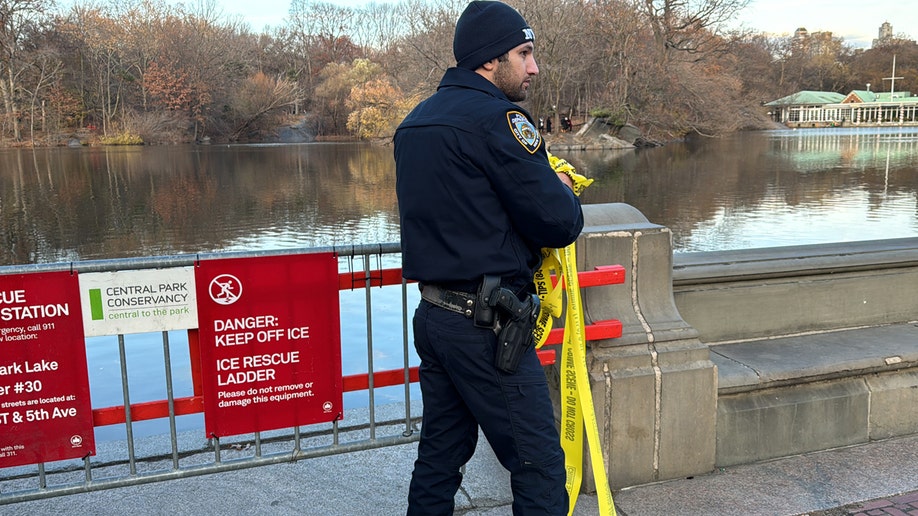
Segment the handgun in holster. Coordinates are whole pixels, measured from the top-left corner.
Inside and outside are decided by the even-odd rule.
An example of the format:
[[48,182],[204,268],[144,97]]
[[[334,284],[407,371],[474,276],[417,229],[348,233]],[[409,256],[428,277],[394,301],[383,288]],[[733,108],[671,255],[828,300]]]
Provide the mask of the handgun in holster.
[[505,317],[501,317],[501,326],[499,331],[495,361],[495,366],[500,370],[508,374],[515,373],[522,357],[534,344],[533,329],[540,311],[540,298],[535,294],[528,294],[522,302],[510,289],[500,288],[496,294],[492,296],[492,301]]
[[500,276],[490,275],[485,275],[478,289],[474,313],[474,325],[477,327],[494,329],[496,327],[497,319],[495,312],[495,304],[492,297],[500,290]]

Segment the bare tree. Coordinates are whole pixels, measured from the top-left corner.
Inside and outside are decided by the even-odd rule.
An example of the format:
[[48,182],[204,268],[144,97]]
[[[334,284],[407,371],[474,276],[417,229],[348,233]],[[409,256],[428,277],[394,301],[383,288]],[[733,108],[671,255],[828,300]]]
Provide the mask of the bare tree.
[[425,96],[432,94],[446,69],[456,64],[452,49],[452,45],[456,21],[467,4],[467,0],[450,0],[443,2],[432,3],[421,0],[409,0],[399,4],[397,9],[407,28],[407,35],[397,42],[397,57],[388,61],[387,71],[397,82],[397,86],[403,91]]
[[139,88],[141,110],[148,110],[148,96],[144,87],[145,83],[144,78],[147,69],[158,57],[165,42],[169,25],[173,25],[178,21],[175,11],[160,0],[133,0],[128,2],[113,5],[112,16],[122,21],[125,28],[124,64],[135,79]]
[[315,106],[313,102],[315,90],[320,80],[319,75],[324,67],[331,63],[349,63],[355,58],[365,54],[351,39],[356,16],[353,10],[325,2],[318,2],[314,0],[292,0],[289,17],[282,33],[285,42],[290,48],[287,54],[291,75],[298,80],[300,91],[298,96],[302,102],[297,104],[297,109],[311,110]]
[[37,25],[47,16],[47,11],[51,4],[51,0],[0,0],[0,76],[0,95],[3,99],[4,109],[3,133],[10,134],[17,141],[21,139],[20,119],[21,101],[20,92],[22,88],[20,82],[23,72],[30,65],[23,61],[23,46],[30,32],[35,30]]
[[[589,49],[591,42],[582,34],[586,24],[587,2],[580,0],[526,0],[519,3],[519,9],[535,32],[535,55],[540,70],[530,100],[534,116],[557,117],[563,114],[570,115],[583,101],[586,93],[584,87],[590,74],[591,63],[579,57]],[[561,127],[556,119],[554,127]]]
[[107,134],[113,130],[113,121],[120,108],[125,77],[121,72],[123,68],[119,52],[119,48],[124,40],[123,28],[101,7],[84,7],[75,5],[60,25],[60,30],[67,36],[78,43],[81,97],[87,109],[101,124],[103,133]]
[[355,18],[352,37],[354,42],[363,50],[363,57],[368,58],[376,54],[385,55],[390,53],[400,37],[404,36],[408,30],[404,19],[397,8],[396,4],[371,2],[365,6],[354,10]]
[[[167,0],[77,0],[60,16],[49,17],[53,0],[0,0],[0,96],[3,100],[0,136],[21,139],[26,121],[33,136],[46,128],[44,105],[56,112],[48,120],[78,128],[88,120],[108,133],[170,133],[169,141],[187,141],[202,132],[214,137],[243,137],[274,123],[289,123],[292,115],[311,122],[321,135],[346,133],[347,101],[376,109],[391,91],[402,95],[403,102],[375,111],[364,109],[359,123],[371,120],[386,128],[385,119],[433,93],[445,69],[455,65],[452,47],[455,24],[469,0],[392,0],[351,8],[320,0],[292,0],[287,22],[270,33],[253,33],[242,19],[225,19],[216,0],[193,0],[181,4]],[[897,91],[918,89],[916,45],[904,36],[888,39],[876,48],[856,53],[829,33],[816,33],[807,38],[777,38],[739,33],[725,29],[750,0],[506,0],[522,13],[536,31],[536,58],[541,70],[525,105],[536,116],[594,112],[617,123],[633,123],[651,134],[679,136],[687,132],[711,134],[757,122],[762,103],[803,88],[842,91],[885,82],[893,54],[899,56]],[[364,82],[360,99],[337,78],[359,58],[380,67],[378,82]]]
[[45,102],[47,98],[47,93],[59,77],[59,73],[62,68],[62,61],[55,51],[48,46],[32,51],[29,59],[30,63],[28,77],[28,85],[22,88],[28,94],[29,104],[29,134],[31,142],[36,142],[36,121],[39,122],[40,130],[44,131],[46,127]]
[[281,110],[294,102],[296,87],[292,82],[282,78],[273,78],[259,72],[244,81],[241,87],[233,95],[233,107],[231,112],[232,130],[230,137],[230,141],[236,141],[259,132],[274,125],[274,119]]
[[248,77],[251,71],[243,53],[237,44],[241,34],[246,33],[247,28],[237,20],[226,22],[221,18],[221,14],[211,2],[200,4],[196,10],[185,11],[180,7],[178,12],[180,23],[170,29],[163,41],[169,45],[164,47],[162,55],[179,65],[188,75],[190,84],[194,90],[191,109],[194,122],[194,138],[204,135],[222,122],[223,108],[234,85]]
[[579,56],[571,56],[590,63],[588,78],[590,82],[587,89],[592,99],[592,105],[611,116],[616,123],[626,123],[632,118],[629,105],[633,81],[638,70],[645,66],[647,53],[644,49],[648,39],[644,21],[639,12],[624,0],[597,0],[591,3],[583,30],[583,38],[590,43],[584,47],[584,53]]
[[781,39],[760,34],[754,34],[737,38],[732,45],[733,49],[731,73],[743,78],[743,96],[763,103],[786,95],[780,87],[780,74],[782,69],[777,59],[781,45]]
[[872,84],[871,91],[889,91],[892,85],[890,80],[883,80],[892,76],[892,60],[896,57],[896,64],[895,75],[902,78],[895,81],[895,91],[909,91],[914,94],[918,89],[918,42],[900,40],[875,47],[853,56],[850,63],[850,68],[852,72],[851,81],[846,86],[845,91],[866,89],[866,83]]
[[304,59],[305,79],[311,82],[325,64],[332,62],[344,62],[353,58],[353,44],[350,37],[354,15],[350,9],[325,2],[318,2],[314,0],[292,0],[287,25],[287,29],[291,37],[290,42],[295,46],[294,50]]
[[653,34],[658,59],[663,63],[668,63],[676,54],[692,60],[702,59],[712,52],[723,49],[723,27],[749,4],[749,0],[633,0],[646,17]]

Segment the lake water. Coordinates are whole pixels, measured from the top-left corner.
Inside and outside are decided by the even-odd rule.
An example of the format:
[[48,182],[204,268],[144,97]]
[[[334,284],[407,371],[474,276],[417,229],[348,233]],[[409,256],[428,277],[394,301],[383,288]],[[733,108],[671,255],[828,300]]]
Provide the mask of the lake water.
[[[349,143],[292,145],[183,146],[16,150],[0,150],[0,265],[236,250],[262,250],[399,241],[392,148]],[[916,207],[918,132],[915,128],[853,128],[755,132],[643,150],[559,153],[596,182],[583,195],[583,203],[625,202],[641,210],[652,222],[672,228],[676,252],[772,246],[913,236],[918,234]]]
[[749,248],[918,236],[918,129],[869,129],[788,130],[738,134],[725,138],[603,158],[584,157],[584,162],[599,180],[585,194],[585,202],[622,201],[636,206],[653,222],[672,228],[675,252]]
[[[103,148],[0,149],[0,265],[8,265],[221,251],[268,250],[399,241],[392,148],[359,144],[304,144],[292,145],[180,146]],[[918,236],[918,128],[844,128],[744,133],[644,150],[559,153],[596,182],[583,193],[583,203],[625,202],[637,207],[650,221],[672,229],[676,252],[763,247]],[[162,364],[160,335],[127,335],[126,340],[133,402],[165,398],[163,371],[154,369],[135,375],[149,363]],[[121,404],[120,367],[115,336],[87,339],[93,407]],[[399,294],[379,293],[374,306],[393,306],[374,318],[374,369],[401,368],[401,333],[387,330],[401,327]],[[367,371],[362,292],[342,292],[342,338],[344,375]],[[176,396],[191,396],[187,341],[182,332],[170,332]],[[163,432],[161,421],[135,425],[135,434]],[[99,428],[98,439],[124,438],[121,428]],[[366,405],[366,393],[350,393],[344,407]],[[180,417],[180,428],[202,427],[200,415]],[[400,388],[390,393],[394,401],[403,394]]]

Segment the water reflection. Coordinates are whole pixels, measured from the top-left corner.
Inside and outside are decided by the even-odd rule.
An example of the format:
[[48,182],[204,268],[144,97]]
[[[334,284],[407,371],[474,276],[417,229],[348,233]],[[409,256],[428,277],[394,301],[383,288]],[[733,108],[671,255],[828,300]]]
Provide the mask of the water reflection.
[[0,249],[0,263],[6,264],[215,251],[223,249],[333,245],[339,243],[390,240],[397,227],[394,191],[388,187],[392,174],[390,151],[365,145],[306,145],[302,146],[162,147],[14,150],[0,151],[0,234],[7,245]]
[[918,130],[894,128],[888,129],[842,129],[794,130],[736,134],[730,137],[619,155],[572,157],[574,162],[600,179],[583,194],[585,202],[626,201],[641,210],[652,221],[671,228],[677,251],[713,250],[918,236],[915,162],[918,157]]
[[[232,250],[261,250],[398,241],[399,237],[391,147],[355,144],[308,144],[300,145],[190,146],[21,150],[0,150],[0,261],[1,265]],[[754,247],[910,236],[918,235],[915,182],[918,153],[918,131],[911,128],[794,130],[739,134],[721,139],[705,139],[643,151],[579,152],[564,155],[582,172],[598,180],[582,195],[585,203],[626,202],[640,209],[651,221],[671,228],[678,251]]]
[[[0,265],[234,250],[261,250],[398,241],[399,235],[391,148],[349,144],[0,150]],[[640,151],[588,152],[562,155],[597,182],[583,193],[584,203],[628,202],[642,211],[651,221],[672,228],[676,250],[688,251],[918,236],[918,204],[916,200],[918,131],[822,129],[743,134]],[[386,329],[401,327],[400,292],[374,289],[374,365],[377,371],[402,367],[402,333]],[[132,371],[131,389],[133,402],[165,398],[163,372],[142,365],[163,362],[160,334],[127,335],[129,367]],[[121,388],[116,336],[87,339],[87,352],[93,407],[120,405]],[[343,374],[364,373],[368,368],[364,291],[341,292]],[[190,395],[192,389],[187,340],[180,332],[170,332],[176,396]],[[124,438],[122,426],[97,428],[97,440]],[[345,408],[368,405],[366,391],[345,394]],[[202,428],[201,414],[180,417],[179,429]],[[375,391],[376,400],[401,399],[401,386]],[[159,421],[134,427],[135,435],[164,432]],[[398,256],[378,257],[385,267],[397,267]],[[411,290],[408,307],[417,304],[417,290]],[[411,365],[417,365],[417,357],[410,352]]]

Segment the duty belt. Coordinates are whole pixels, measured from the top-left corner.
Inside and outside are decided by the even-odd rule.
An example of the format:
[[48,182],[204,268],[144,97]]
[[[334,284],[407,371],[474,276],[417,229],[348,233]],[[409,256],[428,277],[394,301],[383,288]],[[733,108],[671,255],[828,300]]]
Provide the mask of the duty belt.
[[421,293],[421,297],[425,300],[437,306],[463,315],[469,318],[473,316],[475,308],[476,298],[476,294],[445,289],[435,285],[423,284],[420,287]]

